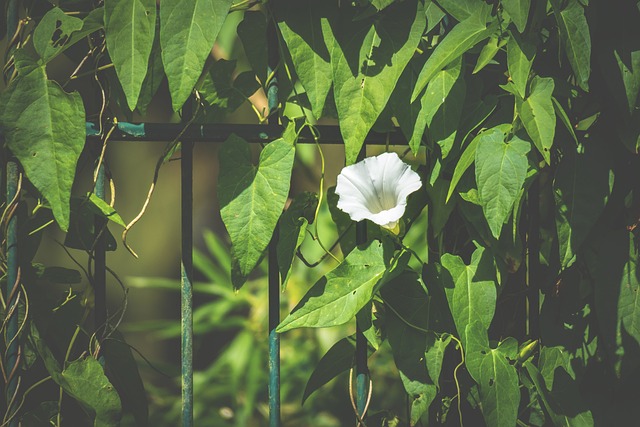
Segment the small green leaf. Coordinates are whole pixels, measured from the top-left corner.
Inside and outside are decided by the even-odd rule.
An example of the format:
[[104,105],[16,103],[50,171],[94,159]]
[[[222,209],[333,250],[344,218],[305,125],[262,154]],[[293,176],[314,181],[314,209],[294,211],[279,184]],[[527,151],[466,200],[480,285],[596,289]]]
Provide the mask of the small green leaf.
[[260,154],[260,161],[257,167],[252,164],[249,143],[232,134],[220,149],[220,172],[218,184],[218,193],[220,202],[222,219],[229,233],[232,244],[232,280],[235,288],[239,288],[259,262],[272,237],[273,232],[284,207],[289,191],[293,163],[295,156],[294,142],[281,138],[267,144]]
[[482,1],[472,0],[437,0],[438,5],[443,8],[446,12],[452,16],[458,21],[462,21],[474,15],[482,16],[485,18],[491,12],[491,7]]
[[156,10],[156,0],[104,0],[104,14],[105,32],[107,47],[117,75],[127,100],[128,105],[131,110],[135,109],[147,70],[155,36]]
[[277,328],[278,333],[301,327],[312,327],[316,328],[340,325],[348,322],[355,316],[357,312],[371,300],[375,286],[382,277],[386,270],[383,255],[382,245],[376,241],[365,248],[355,248],[344,260],[341,264],[318,281],[305,295],[292,311]]
[[366,137],[386,105],[400,76],[411,58],[420,40],[426,24],[421,2],[401,2],[387,8],[383,16],[355,22],[345,17],[342,22],[331,53],[335,97],[341,132],[344,139],[347,165],[354,163]]
[[439,24],[442,19],[446,14],[435,2],[431,0],[427,0],[425,8],[425,15],[427,19],[427,25],[426,32],[429,33],[435,26]]
[[0,104],[4,104],[0,118],[0,126],[4,131],[7,145],[20,162],[29,180],[49,203],[58,224],[63,231],[67,231],[69,226],[71,188],[74,180],[77,162],[85,142],[85,113],[82,99],[78,93],[66,93],[57,83],[47,80],[44,68],[38,68],[13,83],[9,89],[2,93]]
[[488,40],[485,46],[481,50],[474,68],[472,74],[476,74],[480,71],[492,61],[495,56],[500,50],[501,47],[505,44],[506,40],[500,39],[495,35],[492,35]]
[[470,264],[466,266],[461,257],[446,253],[441,258],[441,265],[450,273],[444,276],[444,289],[457,330],[460,336],[464,338],[466,326],[477,320],[485,330],[489,327],[494,315],[497,295],[496,290],[494,262],[489,252],[480,247],[474,251]]
[[444,68],[478,43],[487,38],[494,32],[494,24],[487,27],[485,22],[480,15],[474,14],[458,24],[449,32],[437,46],[426,62],[418,77],[416,85],[411,96],[411,102],[417,99],[420,94],[435,75]]
[[572,124],[567,114],[562,106],[558,100],[554,97],[552,97],[553,106],[556,114],[560,119],[576,144],[577,146],[579,143]]
[[97,360],[91,357],[88,357],[71,362],[63,371],[62,374],[63,381],[61,387],[70,395],[75,399],[92,410],[95,414],[94,427],[112,427],[118,426],[122,411],[120,399],[116,391],[105,375],[103,368]]
[[426,128],[427,116],[422,110],[426,104],[423,102],[424,96],[413,102],[407,102],[416,81],[418,73],[416,68],[421,58],[419,57],[414,59],[407,65],[398,81],[395,89],[390,98],[390,104],[402,132],[408,141],[413,154],[417,154],[422,142],[422,138]]
[[429,376],[436,386],[439,387],[439,380],[446,349],[452,341],[452,337],[448,334],[444,334],[437,336],[434,334],[429,334],[427,342],[427,348],[425,354],[425,358],[427,369]]
[[476,167],[475,172],[479,195],[485,217],[494,237],[498,238],[504,224],[508,218],[517,197],[524,183],[528,167],[527,153],[531,150],[528,142],[515,137],[508,143],[503,142],[504,135],[499,131],[494,131],[481,140],[476,150],[475,163]]
[[267,70],[267,21],[263,12],[256,11],[246,11],[243,19],[237,27],[237,33],[241,41],[248,60],[253,70],[263,85],[266,84]]
[[332,3],[320,2],[313,0],[284,0],[272,3],[274,15],[278,22],[278,26],[291,56],[294,67],[308,96],[315,117],[320,118],[324,109],[324,105],[332,83],[332,70],[330,60],[330,52],[334,43],[333,33],[329,22],[337,13],[337,9]]
[[[564,47],[578,84],[583,90],[588,91],[589,87],[588,83],[591,69],[591,41],[589,27],[585,14],[585,7],[577,0],[568,0],[566,3],[559,0],[550,0]],[[562,8],[563,3],[567,5]]]
[[526,27],[527,22],[530,8],[530,0],[501,0],[501,4],[505,10],[509,15],[520,33],[523,33]]
[[297,251],[305,238],[309,221],[313,219],[314,212],[318,202],[318,197],[315,193],[303,192],[297,196],[282,216],[279,223],[279,234],[277,246],[277,256],[282,288],[285,288],[290,275],[294,259]]
[[574,149],[567,152],[557,167],[553,184],[556,208],[555,218],[559,244],[561,267],[566,269],[574,262],[576,253],[586,239],[589,233],[605,208],[613,187],[612,160],[609,151],[596,141],[585,144],[583,153],[577,153]]
[[519,112],[523,125],[547,164],[550,164],[550,150],[553,144],[554,140],[556,121],[555,111],[552,101],[552,95],[554,88],[554,83],[552,78],[542,78],[537,76],[531,81],[530,95],[520,105]]
[[109,220],[110,220],[119,225],[126,228],[126,224],[117,212],[105,201],[101,199],[93,193],[88,193],[89,208],[91,209],[98,215],[100,215]]
[[509,74],[521,98],[525,98],[527,85],[530,71],[536,54],[536,50],[535,45],[525,38],[513,32],[507,44],[507,61]]
[[81,19],[67,15],[59,7],[54,7],[45,14],[33,33],[33,44],[44,65],[64,50],[65,46],[69,43],[71,34],[79,30],[83,27],[83,22]]
[[181,108],[191,93],[202,72],[205,62],[208,57],[226,17],[233,0],[175,0],[164,2],[160,10],[161,27],[160,38],[164,68],[168,79],[173,108],[175,112]]

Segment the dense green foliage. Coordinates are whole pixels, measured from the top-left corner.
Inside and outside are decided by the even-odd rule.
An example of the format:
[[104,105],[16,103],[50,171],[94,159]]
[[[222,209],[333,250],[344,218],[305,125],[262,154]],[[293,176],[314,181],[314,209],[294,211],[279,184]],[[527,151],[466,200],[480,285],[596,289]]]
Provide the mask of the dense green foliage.
[[[303,345],[313,332],[291,330],[358,324],[369,344],[373,388],[392,363],[408,398],[407,412],[374,395],[366,425],[431,425],[544,426],[631,425],[637,419],[640,375],[640,273],[637,269],[640,214],[640,3],[636,0],[255,0],[103,0],[26,0],[19,5],[20,21],[8,20],[3,70],[6,86],[0,94],[0,129],[5,142],[4,157],[16,157],[23,173],[18,198],[4,201],[3,221],[20,214],[20,299],[16,308],[3,303],[4,317],[19,313],[20,373],[23,381],[4,419],[18,417],[28,426],[59,424],[113,426],[121,420],[138,425],[150,424],[144,386],[131,351],[116,330],[117,316],[107,325],[91,325],[92,288],[70,287],[66,299],[41,290],[43,282],[73,285],[81,281],[77,271],[31,263],[42,235],[55,222],[67,235],[64,246],[91,253],[97,235],[106,234],[109,250],[117,244],[105,225],[97,230],[94,215],[110,220],[112,227],[130,228],[110,203],[93,194],[71,195],[82,150],[101,167],[109,138],[119,121],[143,120],[165,77],[173,111],[192,111],[183,124],[219,122],[243,105],[251,105],[259,122],[280,122],[283,136],[262,146],[256,165],[248,143],[234,134],[219,148],[218,202],[231,245],[230,254],[215,237],[208,238],[215,261],[207,263],[196,254],[196,266],[212,284],[200,289],[214,299],[196,320],[196,331],[231,330],[238,334],[198,378],[226,384],[201,393],[200,424],[229,422],[203,403],[238,405],[237,426],[259,419],[259,400],[264,398],[264,339],[237,314],[259,311],[253,296],[264,279],[261,263],[275,231],[280,237],[276,254],[282,285],[305,282],[306,295],[292,294],[295,306],[278,327],[284,342],[290,339],[309,360],[318,352]],[[338,209],[334,189],[326,189],[319,122],[339,125],[347,165],[355,163],[370,133],[402,133],[408,145],[390,147],[416,166],[424,187],[410,196],[398,236],[367,221],[367,242],[356,244],[355,228],[348,215]],[[285,398],[304,400],[352,367],[355,352],[350,328],[342,328],[343,336],[318,362],[304,390],[284,389]],[[316,193],[290,194],[297,166],[309,167],[297,151],[302,134],[315,141],[321,164]],[[216,40],[228,20],[235,19],[248,68],[216,52]],[[279,65],[268,69],[266,33],[272,27],[277,38]],[[166,414],[168,426],[177,421],[159,391],[148,388],[158,413]],[[269,111],[256,102],[277,81],[279,106]],[[310,362],[301,356],[293,362],[283,361],[283,384],[299,381],[292,369]],[[85,143],[86,121],[95,122],[102,144],[97,150]],[[158,168],[180,150],[175,140],[158,161]],[[321,261],[314,271],[308,253],[321,249]],[[13,1],[0,5],[2,25]],[[53,393],[36,391],[51,379]],[[87,278],[91,284],[93,265],[89,255]],[[321,424],[320,419],[306,414],[305,422]],[[13,367],[2,365],[5,381]]]

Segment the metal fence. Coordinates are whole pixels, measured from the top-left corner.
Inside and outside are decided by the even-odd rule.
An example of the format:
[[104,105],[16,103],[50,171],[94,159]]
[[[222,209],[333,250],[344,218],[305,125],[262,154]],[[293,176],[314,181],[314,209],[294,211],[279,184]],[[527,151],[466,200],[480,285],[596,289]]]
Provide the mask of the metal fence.
[[[135,123],[119,122],[110,137],[110,141],[149,142],[167,143],[179,139],[182,145],[181,156],[181,362],[182,388],[182,426],[187,427],[193,426],[193,295],[192,291],[193,213],[193,149],[195,143],[222,143],[233,133],[252,143],[264,143],[279,138],[283,130],[275,114],[265,125],[243,124],[188,124],[190,112],[185,106],[182,123]],[[275,246],[277,231],[268,248],[269,326],[268,342],[269,390],[269,426],[276,427],[280,425],[280,338],[276,331],[280,318],[280,283]],[[18,254],[22,245],[18,238],[19,219],[16,211],[10,218],[6,232],[7,276],[6,300],[8,313],[18,306],[19,272]],[[15,411],[19,372],[18,315],[15,309],[8,317],[6,340],[8,344],[5,358],[10,374],[7,380],[6,400],[9,413]],[[104,233],[97,238],[91,256],[94,261],[95,325],[107,324],[106,293],[106,246]],[[355,362],[356,384],[356,405],[359,415],[364,415],[369,389],[369,378],[367,364],[367,341],[359,328],[356,333],[356,353]],[[364,159],[367,145],[406,144],[406,139],[398,132],[379,134],[371,132],[365,141],[359,159]],[[19,165],[15,159],[9,159],[6,169],[6,201],[11,201],[18,196]],[[317,126],[320,135],[319,142],[323,144],[342,144],[342,138],[338,126]],[[277,36],[272,26],[268,32],[268,53],[269,73],[276,68],[279,61]],[[272,78],[267,89],[269,111],[276,111],[279,103],[277,78]],[[18,1],[9,0],[7,34],[13,34],[18,23]],[[102,142],[98,124],[86,122],[87,145]],[[98,171],[94,192],[99,198],[105,199],[105,169],[103,164]],[[358,244],[366,242],[366,224],[362,222],[356,225],[356,240]],[[302,132],[298,143],[316,143],[310,132]],[[100,229],[106,226],[104,217],[95,216],[95,228]],[[13,427],[19,424],[15,417],[9,425]],[[101,331],[96,331],[98,338]]]

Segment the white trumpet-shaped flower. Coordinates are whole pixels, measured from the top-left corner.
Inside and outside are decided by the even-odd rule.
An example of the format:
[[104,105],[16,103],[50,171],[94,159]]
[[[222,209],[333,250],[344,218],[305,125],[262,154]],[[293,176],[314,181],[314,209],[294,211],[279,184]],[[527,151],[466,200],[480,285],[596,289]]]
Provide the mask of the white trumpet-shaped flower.
[[393,152],[388,152],[377,156],[367,158],[360,162],[343,168],[337,179],[336,193],[339,197],[337,207],[349,215],[352,220],[357,221],[367,219],[398,234],[399,230],[399,221],[405,211],[408,196],[419,189],[422,185],[419,175],[415,172]]

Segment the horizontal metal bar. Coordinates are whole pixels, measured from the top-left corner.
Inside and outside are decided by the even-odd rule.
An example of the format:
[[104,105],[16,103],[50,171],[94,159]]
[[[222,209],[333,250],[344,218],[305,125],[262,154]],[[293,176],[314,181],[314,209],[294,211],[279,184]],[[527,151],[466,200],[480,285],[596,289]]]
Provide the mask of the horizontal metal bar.
[[[214,142],[223,142],[233,133],[252,143],[263,143],[278,138],[282,135],[283,127],[278,125],[236,124],[192,124],[185,131],[183,123],[135,123],[119,122],[116,130],[111,134],[110,141],[166,142],[175,140],[180,134],[180,140],[185,141]],[[370,145],[406,145],[407,141],[400,131],[398,130],[383,134],[374,132],[370,132],[366,139],[366,143]],[[319,141],[324,144],[342,144],[342,137],[338,126],[320,125],[315,127],[319,134]],[[99,127],[96,123],[86,122],[87,137],[99,137]],[[308,143],[314,141],[310,131],[307,127],[301,132],[299,142]]]

